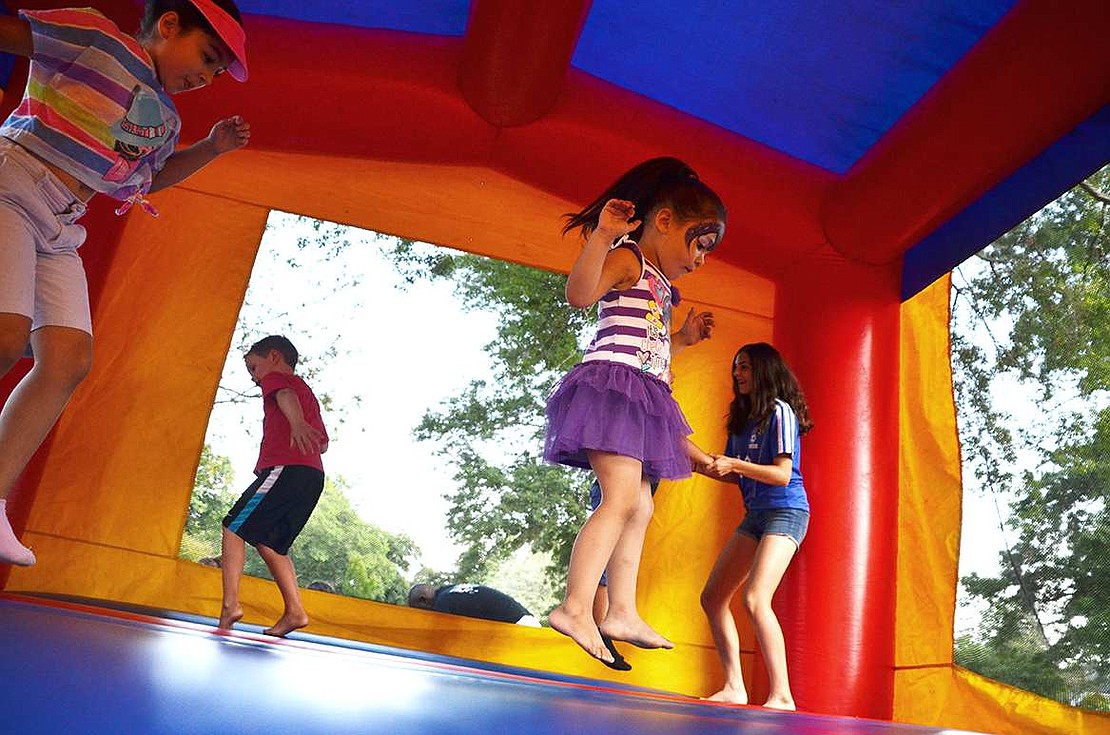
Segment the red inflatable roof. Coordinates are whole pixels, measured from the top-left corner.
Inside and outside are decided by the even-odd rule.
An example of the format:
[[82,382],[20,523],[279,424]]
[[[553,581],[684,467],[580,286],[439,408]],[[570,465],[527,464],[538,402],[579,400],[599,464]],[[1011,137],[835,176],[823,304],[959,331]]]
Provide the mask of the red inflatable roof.
[[[1064,6],[1050,0],[878,0],[674,3],[663,0],[527,3],[510,0],[412,0],[406,3],[284,0],[242,0],[253,77],[247,85],[221,84],[212,92],[181,100],[188,136],[203,136],[208,107],[238,109],[256,124],[252,146],[400,160],[486,165],[576,202],[587,199],[626,167],[649,155],[670,154],[686,159],[721,192],[730,208],[730,243],[721,255],[757,273],[776,276],[799,256],[825,250],[853,260],[887,264],[905,257],[904,294],[913,293],[1110,159],[1110,2],[1077,0]],[[126,27],[137,19],[138,5],[127,0],[92,2]],[[64,2],[8,2],[9,10]]]

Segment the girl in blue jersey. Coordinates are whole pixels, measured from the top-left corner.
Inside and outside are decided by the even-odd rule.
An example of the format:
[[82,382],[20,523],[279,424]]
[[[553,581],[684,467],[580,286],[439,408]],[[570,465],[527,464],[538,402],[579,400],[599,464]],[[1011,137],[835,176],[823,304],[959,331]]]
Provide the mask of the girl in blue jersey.
[[[599,327],[582,360],[563,379],[548,401],[545,460],[593,470],[600,484],[602,501],[580,530],[571,553],[565,600],[549,614],[549,623],[603,663],[614,665],[614,657],[602,635],[646,648],[673,648],[671,643],[642,620],[636,608],[636,580],[645,532],[653,511],[650,483],[661,478],[678,479],[690,476],[693,461],[705,466],[713,459],[689,443],[690,428],[672,396],[669,384],[671,345],[671,312],[677,298],[670,281],[700,267],[723,235],[727,213],[719,197],[685,164],[671,157],[648,160],[627,172],[581,212],[569,216],[564,232],[580,229],[587,239],[567,278],[566,293],[569,304],[584,309],[599,303]],[[608,574],[609,610],[599,626],[592,617],[593,597],[603,570]]]
[[733,361],[733,398],[728,416],[728,438],[725,454],[716,458],[708,471],[712,476],[739,482],[746,511],[745,518],[722,550],[706,582],[701,599],[725,673],[725,686],[708,699],[743,704],[748,701],[741,670],[739,636],[730,608],[731,599],[743,587],[743,601],[762,651],[771,684],[765,707],[795,710],[788,679],[784,638],[770,601],[806,533],[809,521],[809,506],[800,470],[801,458],[800,436],[813,427],[802,390],[779,352],[766,342],[741,346]]

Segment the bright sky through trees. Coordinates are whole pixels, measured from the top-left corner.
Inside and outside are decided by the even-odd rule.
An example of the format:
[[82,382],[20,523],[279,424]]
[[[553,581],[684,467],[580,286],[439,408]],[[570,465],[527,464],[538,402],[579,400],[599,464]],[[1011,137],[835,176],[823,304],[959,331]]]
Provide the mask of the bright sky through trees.
[[[345,477],[351,486],[347,492],[363,519],[390,532],[408,534],[423,551],[422,563],[437,570],[452,570],[458,551],[445,535],[443,492],[452,485],[451,471],[412,437],[412,430],[427,409],[461,388],[475,377],[488,373],[488,359],[481,347],[494,336],[494,315],[461,311],[448,282],[404,284],[382,252],[388,237],[347,227],[341,230],[348,244],[319,244],[320,235],[310,220],[274,211],[261,244],[245,302],[225,365],[206,440],[216,453],[229,456],[236,472],[236,494],[250,482],[261,432],[261,401],[243,365],[242,354],[251,343],[273,332],[287,335],[302,354],[303,370],[317,395],[330,399],[324,418],[333,440],[324,460],[326,473]],[[247,394],[248,400],[229,401],[235,392]]]

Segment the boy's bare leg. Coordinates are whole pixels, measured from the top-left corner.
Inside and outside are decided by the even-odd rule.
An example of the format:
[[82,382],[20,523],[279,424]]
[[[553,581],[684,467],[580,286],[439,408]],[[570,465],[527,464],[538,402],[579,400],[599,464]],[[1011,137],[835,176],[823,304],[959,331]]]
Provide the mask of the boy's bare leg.
[[[35,357],[33,367],[15,388],[0,411],[0,499],[6,499],[26,465],[54,425],[76,387],[88,373],[92,359],[92,336],[80,330],[64,327],[42,327],[29,335]],[[0,315],[0,367],[5,375],[22,354],[28,339],[30,321],[27,317],[6,313]],[[28,566],[35,563],[35,557],[14,535],[7,520],[6,515],[0,523],[0,562]]]
[[281,637],[308,624],[309,619],[300,598],[295,569],[291,558],[287,555],[280,554],[269,547],[259,544],[256,548],[272,574],[282,596],[285,608],[282,617],[272,626],[264,630],[266,634]]
[[222,531],[222,543],[221,566],[223,585],[223,594],[221,611],[218,628],[227,630],[244,615],[239,600],[239,588],[245,562],[245,543],[243,539],[223,526]]
[[636,605],[636,591],[638,572],[644,539],[653,511],[653,503],[648,482],[644,478],[641,482],[634,513],[630,516],[614,549],[607,568],[609,581],[608,596],[609,605],[605,618],[599,627],[603,635],[647,649],[673,648],[673,644],[653,629],[640,617]]

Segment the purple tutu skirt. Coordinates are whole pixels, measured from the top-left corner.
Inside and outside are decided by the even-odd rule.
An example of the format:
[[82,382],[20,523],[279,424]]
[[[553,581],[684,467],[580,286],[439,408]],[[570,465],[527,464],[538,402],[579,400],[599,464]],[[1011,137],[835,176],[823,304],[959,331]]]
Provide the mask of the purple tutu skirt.
[[549,399],[546,407],[547,425],[544,459],[549,462],[584,468],[590,468],[586,450],[598,450],[636,458],[642,462],[644,474],[653,479],[681,479],[691,476],[691,466],[686,447],[686,439],[693,432],[666,383],[631,366],[603,361],[591,361],[578,364],[563,378]]

